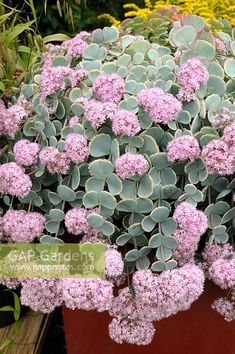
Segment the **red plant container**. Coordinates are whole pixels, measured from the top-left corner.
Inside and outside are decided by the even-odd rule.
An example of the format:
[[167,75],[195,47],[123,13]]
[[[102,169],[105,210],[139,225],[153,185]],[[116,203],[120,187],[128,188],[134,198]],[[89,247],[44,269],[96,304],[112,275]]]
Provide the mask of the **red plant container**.
[[108,333],[108,325],[112,319],[107,312],[102,313],[98,313],[94,311],[70,310],[63,306],[63,315],[67,350],[67,354],[155,354],[153,353],[163,354],[235,354],[235,321],[229,323],[221,316],[211,308],[211,303],[217,298],[225,295],[224,292],[212,283],[207,283],[204,294],[194,303],[189,311],[182,312],[169,318],[156,323],[156,332],[153,342],[148,346],[137,346],[126,344],[117,344],[110,339]]

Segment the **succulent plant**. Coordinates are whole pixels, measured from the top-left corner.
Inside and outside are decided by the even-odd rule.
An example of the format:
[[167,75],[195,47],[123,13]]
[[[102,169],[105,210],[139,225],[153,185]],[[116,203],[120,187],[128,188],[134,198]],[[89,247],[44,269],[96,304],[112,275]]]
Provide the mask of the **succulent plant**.
[[[227,33],[220,32],[216,34],[210,31],[202,18],[190,15],[175,23],[170,32],[168,46],[150,42],[141,36],[123,35],[114,27],[94,30],[91,35],[83,33],[59,46],[50,45],[40,61],[35,66],[31,78],[27,84],[23,85],[19,99],[27,101],[24,124],[12,140],[9,149],[1,158],[0,176],[6,176],[4,168],[10,161],[20,163],[25,173],[32,180],[32,189],[16,201],[9,196],[7,186],[0,186],[5,206],[34,210],[43,213],[46,218],[45,231],[39,238],[42,243],[66,241],[68,231],[76,235],[80,234],[109,243],[114,243],[122,249],[126,275],[138,270],[150,268],[154,273],[171,270],[192,260],[197,250],[200,237],[208,227],[207,236],[203,238],[203,243],[221,245],[234,242],[234,232],[235,208],[233,202],[235,159],[234,142],[234,115],[235,74],[234,41]],[[184,257],[176,255],[182,241],[180,232],[195,234],[193,253]],[[39,145],[33,154],[33,146],[28,143]],[[29,155],[33,165],[28,167]]]

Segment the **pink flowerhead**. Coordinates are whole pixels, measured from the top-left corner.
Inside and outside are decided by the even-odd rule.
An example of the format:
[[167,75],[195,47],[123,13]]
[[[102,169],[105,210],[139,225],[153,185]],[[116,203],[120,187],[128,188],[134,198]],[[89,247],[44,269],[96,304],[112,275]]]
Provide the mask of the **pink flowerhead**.
[[109,310],[113,296],[113,284],[109,281],[97,278],[76,278],[72,279],[68,278],[62,280],[62,284],[63,300],[68,308],[73,309],[94,310],[101,312]]
[[4,105],[2,104],[1,103],[0,110],[0,135],[2,134],[9,135],[12,139],[16,133],[19,129],[22,121],[26,116],[27,118],[27,113],[23,107],[21,105],[17,104],[12,105],[10,108],[6,109]]
[[34,311],[39,311],[45,313],[49,313],[53,311],[56,307],[60,306],[62,302],[61,293],[61,285],[59,279],[25,279],[22,283],[21,295],[20,298],[22,305],[28,306]]
[[174,238],[175,238],[177,242],[177,246],[175,250],[173,252],[173,257],[178,263],[181,266],[189,262],[194,262],[194,257],[197,250],[200,239],[200,234],[191,233],[191,231],[190,230],[178,229],[174,234]]
[[62,43],[62,48],[67,48],[67,54],[72,57],[72,58],[77,56],[77,55],[81,56],[88,45],[86,41],[83,39],[85,39],[91,36],[90,35],[88,32],[82,32],[78,34],[73,38],[68,40],[67,40]]
[[69,159],[75,163],[79,164],[85,161],[89,155],[89,150],[87,144],[87,139],[83,136],[81,134],[75,133],[71,133],[66,137],[65,142],[65,152]]
[[134,176],[139,176],[143,175],[148,171],[149,167],[149,165],[147,161],[142,155],[138,154],[128,153],[126,153],[120,157],[116,160],[115,167],[117,175],[122,179],[129,179]]
[[143,345],[147,345],[151,343],[153,339],[155,333],[155,329],[153,323],[148,321],[142,320],[137,320],[133,321],[129,319],[116,319],[115,317],[109,325],[109,334],[111,339],[120,344],[126,342],[130,344]]
[[30,191],[32,187],[32,182],[29,176],[25,174],[20,166],[13,162],[9,162],[4,164],[0,166],[0,193],[4,194],[8,194],[22,198],[26,197]]
[[110,315],[117,318],[128,318],[132,320],[145,320],[149,321],[154,320],[154,316],[148,302],[142,301],[141,297],[136,297],[129,287],[125,287],[119,291],[117,296],[113,298],[111,307],[109,311]]
[[223,133],[223,137],[224,141],[228,144],[229,147],[235,146],[235,120],[234,122],[226,126]]
[[31,143],[30,141],[26,139],[22,139],[16,143],[13,150],[14,154],[17,164],[21,165],[22,166],[30,166],[36,163],[38,158],[39,148],[39,144],[35,143]]
[[209,173],[214,174],[212,173],[217,173],[220,175],[230,175],[234,172],[235,168],[235,166],[234,155],[232,154],[231,153],[227,143],[225,141],[218,139],[217,139],[210,141],[208,144],[203,147],[202,152],[202,156],[204,160],[205,165]]
[[52,57],[48,56],[45,61],[43,65],[40,81],[41,85],[41,100],[44,101],[46,97],[54,93],[58,90],[65,90],[67,85],[65,79],[66,78],[70,79],[71,87],[75,87],[80,80],[86,76],[86,71],[82,69],[76,71],[69,67],[63,66],[53,66]]
[[203,271],[197,266],[193,264],[185,264],[183,267],[163,272],[158,276],[153,275],[150,270],[143,270],[135,272],[133,279],[133,284],[136,296],[138,300],[143,302],[145,305],[149,305],[152,311],[153,320],[159,320],[173,315],[181,311],[188,310],[193,302],[197,300],[203,291],[205,278]]
[[210,268],[209,269],[209,273],[210,277],[214,282],[216,284],[222,288],[222,289],[226,289],[233,288],[235,285],[235,257],[233,256],[234,257],[230,259],[226,259],[220,258],[213,262]]
[[0,284],[3,286],[7,287],[9,289],[13,289],[13,290],[19,287],[21,283],[19,279],[15,278],[0,278]]
[[93,83],[93,88],[92,86],[93,92],[105,103],[106,101],[118,104],[121,100],[124,94],[125,90],[125,82],[123,78],[117,74],[116,73],[110,74],[105,73],[101,73],[95,80]]
[[206,84],[209,78],[209,74],[207,69],[206,68],[199,59],[193,58],[192,58],[183,63],[180,67],[178,74],[178,78],[181,83],[182,83],[183,87],[180,91],[178,95],[179,100],[183,100],[190,101],[196,99],[195,92],[199,89],[201,85]]
[[123,262],[121,253],[117,251],[118,250],[112,248],[108,248],[106,252],[105,258],[106,262],[106,272],[107,276],[111,278],[120,276],[122,274],[124,267],[124,262]]
[[235,320],[235,306],[234,301],[230,301],[226,298],[219,298],[215,300],[212,305],[212,308],[216,311],[221,315],[223,316],[226,321],[230,322],[234,320]]
[[186,160],[195,161],[199,156],[201,151],[199,145],[198,140],[193,137],[188,135],[184,135],[177,138],[174,138],[172,141],[168,143],[167,148],[167,154],[168,160],[172,162],[179,161],[188,161]]
[[215,41],[216,49],[219,53],[224,54],[227,52],[227,48],[224,42],[225,41],[220,40],[222,39],[216,38],[215,37]]
[[154,88],[146,89],[139,92],[137,96],[138,102],[144,109],[149,115],[152,121],[157,124],[159,123],[166,124],[177,118],[179,114],[182,110],[182,106],[181,102],[176,99],[173,95],[165,93],[161,88]]
[[58,174],[65,174],[68,172],[70,165],[70,160],[66,154],[65,152],[60,152],[57,148],[51,147],[46,147],[41,150],[41,151],[39,155],[39,160],[40,158],[41,163],[45,165],[49,173],[53,174],[57,173]]
[[176,208],[173,215],[174,220],[178,223],[179,227],[185,231],[197,236],[201,236],[204,234],[208,227],[208,220],[206,215],[201,211],[196,209],[194,206],[187,202],[181,202]]
[[78,100],[79,103],[80,101],[83,105],[85,118],[88,120],[92,127],[96,129],[100,127],[108,118],[110,119],[115,111],[116,111],[116,105],[112,103],[109,102],[105,103],[100,102],[94,99],[91,99],[83,98]]
[[74,208],[69,210],[65,215],[65,225],[68,231],[73,234],[75,235],[86,234],[91,234],[95,232],[95,228],[94,230],[88,223],[87,220],[87,216],[91,214],[92,213],[96,212],[96,209],[94,209],[88,210],[82,207],[83,208]]
[[213,262],[221,258],[225,258],[231,256],[233,253],[233,249],[231,245],[227,243],[222,245],[214,244],[211,245],[207,244],[206,245],[202,253],[203,258],[209,266],[211,266]]
[[223,108],[218,117],[217,117],[212,120],[212,124],[215,126],[224,126],[229,124],[233,122],[234,120],[234,116],[231,115],[228,108],[227,107],[223,107]]
[[69,122],[69,126],[70,128],[74,128],[75,125],[79,123],[80,123],[80,118],[78,116],[74,116],[70,118]]
[[4,235],[10,237],[13,242],[20,243],[29,243],[33,241],[37,237],[41,236],[45,227],[46,219],[43,215],[37,212],[31,212],[27,213],[23,211],[13,210],[9,209],[6,213],[3,218],[3,229]]
[[139,121],[137,116],[133,112],[125,110],[117,110],[114,114],[112,118],[112,131],[113,131],[115,135],[122,135],[133,136],[137,134],[141,129]]

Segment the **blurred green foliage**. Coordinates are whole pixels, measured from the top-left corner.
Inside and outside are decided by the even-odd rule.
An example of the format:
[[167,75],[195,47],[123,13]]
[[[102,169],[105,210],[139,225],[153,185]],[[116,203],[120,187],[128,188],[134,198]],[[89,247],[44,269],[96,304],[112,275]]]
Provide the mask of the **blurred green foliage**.
[[36,60],[42,49],[42,38],[37,32],[34,26],[35,22],[35,19],[26,17],[27,18],[22,17],[21,12],[16,9],[9,6],[2,2],[0,2],[0,97],[9,93],[12,89],[17,87],[24,78],[32,63]]
[[[98,21],[97,16],[103,13],[109,13],[115,17],[120,19],[124,19],[124,14],[123,5],[129,0],[7,0],[5,3],[20,10],[25,18],[31,19],[34,18],[34,14],[36,14],[38,30],[43,36],[55,33],[64,33],[72,36],[82,30],[92,30],[98,27],[102,27],[109,24],[105,19],[99,20]],[[144,0],[137,0],[136,3],[140,6],[144,6]]]

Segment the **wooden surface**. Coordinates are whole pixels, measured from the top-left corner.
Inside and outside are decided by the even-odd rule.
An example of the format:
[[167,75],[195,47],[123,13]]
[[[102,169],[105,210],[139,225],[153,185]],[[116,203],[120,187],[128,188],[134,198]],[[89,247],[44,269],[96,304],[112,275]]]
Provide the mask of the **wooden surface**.
[[22,318],[22,325],[18,335],[13,337],[14,324],[0,329],[0,345],[8,338],[14,338],[14,344],[7,350],[6,354],[39,354],[42,348],[44,336],[48,327],[51,316],[36,312],[30,311]]

